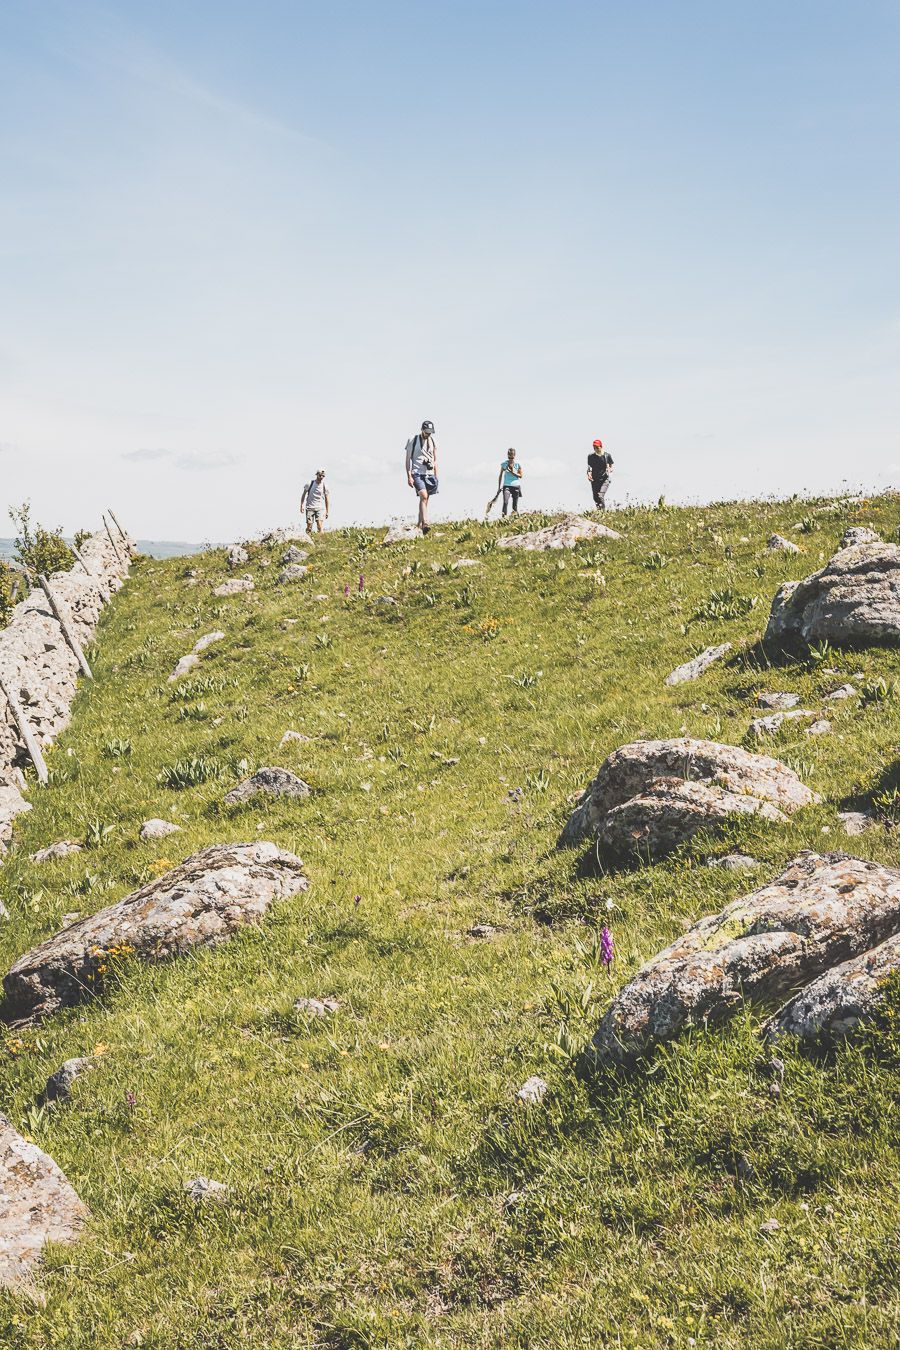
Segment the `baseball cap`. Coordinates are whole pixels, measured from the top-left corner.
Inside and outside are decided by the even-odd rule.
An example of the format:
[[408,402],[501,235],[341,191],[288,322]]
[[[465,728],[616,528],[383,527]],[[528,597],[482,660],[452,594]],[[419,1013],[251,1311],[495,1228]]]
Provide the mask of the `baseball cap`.
[[423,432],[434,433],[434,423],[428,420],[424,420],[421,425],[421,429]]
[[602,440],[596,438],[593,442],[593,447],[602,449],[603,445]]

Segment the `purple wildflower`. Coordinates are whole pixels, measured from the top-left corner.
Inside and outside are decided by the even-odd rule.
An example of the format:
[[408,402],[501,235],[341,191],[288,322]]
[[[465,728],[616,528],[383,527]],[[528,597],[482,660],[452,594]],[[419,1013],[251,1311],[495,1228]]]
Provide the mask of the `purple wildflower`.
[[345,583],[344,592],[345,597],[349,597],[350,592],[350,588],[349,583]]
[[358,589],[361,594],[364,589],[364,575],[360,574],[359,578]]
[[362,897],[358,893],[354,898],[354,903],[356,907],[360,904]]
[[612,935],[608,927],[604,925],[601,931],[600,940],[600,953],[601,959],[608,971],[614,957],[614,943]]
[[135,1109],[137,1102],[136,1094],[131,1090],[125,1090],[124,1095],[125,1104],[130,1109]]

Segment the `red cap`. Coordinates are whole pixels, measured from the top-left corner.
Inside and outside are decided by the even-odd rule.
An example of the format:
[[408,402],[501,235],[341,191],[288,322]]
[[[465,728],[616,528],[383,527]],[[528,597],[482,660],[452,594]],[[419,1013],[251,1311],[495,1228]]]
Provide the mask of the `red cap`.
[[593,442],[593,448],[603,448],[602,440],[596,438]]

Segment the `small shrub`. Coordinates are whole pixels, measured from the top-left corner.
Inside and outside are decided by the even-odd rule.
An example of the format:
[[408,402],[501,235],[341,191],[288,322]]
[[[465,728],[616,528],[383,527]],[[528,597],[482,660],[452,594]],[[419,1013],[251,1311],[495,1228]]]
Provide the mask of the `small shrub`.
[[62,529],[50,530],[32,522],[30,502],[26,501],[18,508],[10,508],[9,515],[16,529],[15,554],[16,560],[34,574],[55,572],[69,569],[74,562],[74,556],[62,538]]
[[471,583],[467,582],[463,588],[455,593],[454,600],[454,606],[459,609],[471,609],[474,605],[478,598],[479,593],[476,587]]
[[899,686],[897,681],[889,681],[882,677],[868,681],[861,690],[861,706],[881,705],[897,700]]
[[671,559],[655,549],[645,559],[642,565],[645,570],[661,570],[667,566]]
[[177,760],[174,764],[164,767],[158,776],[157,781],[161,786],[176,790],[186,789],[220,777],[223,771],[222,766],[219,761],[211,757],[201,756]]
[[171,696],[173,701],[182,702],[188,702],[204,694],[217,694],[223,692],[227,686],[228,682],[224,677],[219,676],[207,675],[185,681],[173,690]]
[[810,663],[814,665],[821,665],[831,661],[835,655],[832,646],[825,638],[820,644],[811,644],[808,652]]
[[815,518],[811,516],[806,516],[797,523],[796,530],[802,534],[810,534],[815,530],[816,526]]
[[103,744],[102,749],[103,755],[108,758],[123,758],[131,755],[133,750],[131,739],[113,738]]
[[202,700],[197,704],[193,705],[187,704],[179,708],[178,715],[178,721],[202,721],[207,719],[209,715],[205,704]]
[[493,537],[488,537],[480,543],[477,549],[478,554],[483,556],[488,554],[496,549],[496,541]]
[[14,598],[16,581],[18,575],[15,570],[5,563],[0,563],[0,626],[4,626],[9,622],[15,602]]
[[88,849],[94,849],[100,847],[109,836],[115,832],[116,827],[112,825],[106,825],[97,818],[87,824],[84,837],[84,846]]
[[712,592],[708,599],[700,604],[694,616],[694,621],[731,620],[746,615],[757,605],[757,598],[740,595],[729,588]]
[[872,804],[878,817],[889,827],[894,828],[900,826],[900,789],[895,787],[889,790],[885,790],[873,797]]

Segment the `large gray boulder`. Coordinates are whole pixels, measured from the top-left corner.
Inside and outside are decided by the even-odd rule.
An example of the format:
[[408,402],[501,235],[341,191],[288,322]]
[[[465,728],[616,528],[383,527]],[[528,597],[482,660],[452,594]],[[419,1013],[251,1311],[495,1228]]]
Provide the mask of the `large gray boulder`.
[[307,889],[302,860],[268,842],[213,845],[191,856],[176,867],[115,904],[60,931],[18,959],[2,981],[6,999],[3,1010],[6,1020],[35,1019],[80,1002],[101,985],[108,961],[116,956],[154,962],[180,955],[195,946],[219,945],[242,926],[260,920],[273,901]]
[[790,768],[777,760],[736,747],[703,740],[680,738],[670,740],[637,742],[619,748],[608,757],[572,813],[559,838],[560,847],[574,844],[596,834],[602,847],[616,856],[660,857],[704,826],[718,824],[734,815],[754,814],[779,822],[795,810],[817,799]]
[[497,548],[533,551],[572,549],[581,541],[597,538],[620,539],[620,534],[611,528],[576,514],[570,514],[551,526],[538,530],[520,534],[504,536],[497,539]]
[[224,800],[227,805],[239,804],[260,794],[277,797],[304,798],[310,795],[311,790],[308,784],[291,772],[277,767],[261,767],[251,776],[243,781],[227,793]]
[[800,853],[776,879],[728,905],[719,913],[702,918],[670,946],[644,965],[619,993],[605,1015],[591,1044],[602,1063],[626,1064],[691,1027],[723,1020],[746,1000],[761,1002],[782,998],[836,965],[861,954],[900,931],[900,872],[841,854],[823,855]]
[[46,1242],[71,1242],[77,1238],[88,1213],[86,1208],[56,1163],[40,1149],[20,1136],[0,1114],[0,1285],[11,1287],[29,1283]]
[[885,1002],[888,977],[900,970],[900,933],[896,933],[884,942],[828,971],[810,983],[776,1013],[765,1026],[764,1033],[769,1040],[789,1034],[808,1044],[832,1044],[844,1038],[861,1023],[870,1019]]
[[890,644],[900,641],[900,545],[880,542],[859,543],[839,550],[822,569],[801,581],[786,583],[780,587],[773,601],[765,636],[766,641],[853,643]]

